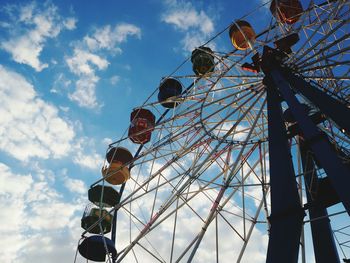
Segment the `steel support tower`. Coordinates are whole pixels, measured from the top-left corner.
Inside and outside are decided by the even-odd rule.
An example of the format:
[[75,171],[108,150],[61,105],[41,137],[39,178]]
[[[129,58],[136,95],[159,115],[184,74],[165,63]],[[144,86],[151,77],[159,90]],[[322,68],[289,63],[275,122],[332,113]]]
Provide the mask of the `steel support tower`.
[[[344,163],[324,133],[320,130],[307,113],[296,94],[301,94],[324,114],[335,122],[339,128],[346,132],[350,131],[350,109],[341,102],[312,84],[307,82],[289,68],[283,66],[283,54],[276,50],[265,46],[261,62],[261,67],[265,75],[264,83],[267,89],[270,167],[271,201],[270,233],[267,256],[267,263],[289,262],[294,263],[298,261],[300,235],[303,222],[304,210],[300,204],[290,150],[288,144],[288,136],[282,115],[281,102],[286,102],[300,130],[303,141],[301,152],[305,171],[313,169],[314,159],[323,168],[330,182],[329,187],[333,188],[350,216],[350,192],[347,188],[350,184],[350,170],[348,165]],[[327,262],[340,262],[337,254],[328,220],[326,208],[316,207],[309,208],[314,244],[316,263]],[[310,151],[313,157],[312,162],[307,163],[305,151]],[[311,179],[309,173],[304,173],[305,180],[308,184]],[[324,218],[319,220],[316,218]]]

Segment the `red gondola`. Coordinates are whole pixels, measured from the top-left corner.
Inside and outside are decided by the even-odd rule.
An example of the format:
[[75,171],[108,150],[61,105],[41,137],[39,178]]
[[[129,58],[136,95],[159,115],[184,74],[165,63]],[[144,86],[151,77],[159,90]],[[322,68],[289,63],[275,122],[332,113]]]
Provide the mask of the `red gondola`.
[[303,13],[303,9],[301,4],[300,1],[296,0],[273,0],[270,6],[270,10],[273,16],[277,19],[283,23],[289,24],[293,24],[297,22],[302,14]]
[[129,127],[128,135],[131,141],[138,144],[144,144],[150,141],[152,132],[154,128],[155,124],[155,117],[152,113],[152,112],[146,109],[139,108],[132,111],[130,118],[131,123]]

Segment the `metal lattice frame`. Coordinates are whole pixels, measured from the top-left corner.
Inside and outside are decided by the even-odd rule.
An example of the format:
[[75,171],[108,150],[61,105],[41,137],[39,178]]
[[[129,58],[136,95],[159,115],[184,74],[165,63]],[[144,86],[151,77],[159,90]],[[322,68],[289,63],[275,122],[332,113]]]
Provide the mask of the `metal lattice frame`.
[[[283,60],[283,64],[322,92],[349,107],[350,85],[349,25],[350,11],[348,1],[332,1],[317,4],[312,0],[299,21],[291,27],[271,19],[269,27],[259,33],[253,48],[246,51],[221,52],[214,51],[216,65],[213,73],[200,77],[188,74],[191,62],[186,63],[172,75],[188,87],[177,100],[180,104],[177,108],[164,111],[154,93],[142,106],[160,117],[152,134],[152,141],[140,148],[132,163],[132,177],[123,187],[123,194],[119,204],[110,211],[118,211],[116,235],[116,244],[118,255],[116,262],[215,262],[250,262],[260,257],[265,258],[268,234],[271,220],[270,191],[268,124],[266,89],[263,83],[264,73],[252,73],[242,70],[242,63],[251,62],[252,55],[263,52],[264,45],[273,46],[274,41],[291,33],[299,33],[300,40],[293,48],[293,52]],[[336,146],[344,152],[350,151],[350,139],[346,131],[330,117],[317,126],[325,133]],[[295,157],[289,161],[295,164],[297,157],[298,140],[290,138],[288,148],[284,151],[290,151]],[[296,98],[310,106],[313,112],[319,111],[319,107],[298,92]],[[126,145],[137,149],[123,137],[112,145]],[[324,170],[316,166],[318,176],[323,176]],[[338,212],[330,213],[329,217],[345,210],[341,205]],[[303,183],[296,183],[295,187],[306,189]],[[297,243],[295,256],[292,262],[296,262],[298,251]]]

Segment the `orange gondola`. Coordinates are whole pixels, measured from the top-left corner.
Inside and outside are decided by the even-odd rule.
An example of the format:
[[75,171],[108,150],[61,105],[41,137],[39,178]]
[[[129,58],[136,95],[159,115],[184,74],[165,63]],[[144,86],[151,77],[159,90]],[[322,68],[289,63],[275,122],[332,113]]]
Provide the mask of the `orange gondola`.
[[245,50],[247,49],[254,44],[256,36],[255,32],[251,25],[247,22],[242,20],[238,20],[230,27],[229,34],[232,43],[234,47],[240,50]]
[[109,165],[102,168],[102,173],[103,177],[105,177],[107,182],[114,185],[117,185],[125,183],[130,177],[130,172],[128,166],[128,164],[133,158],[132,154],[125,148],[121,147],[112,147],[108,152],[106,156],[107,160],[109,163]]

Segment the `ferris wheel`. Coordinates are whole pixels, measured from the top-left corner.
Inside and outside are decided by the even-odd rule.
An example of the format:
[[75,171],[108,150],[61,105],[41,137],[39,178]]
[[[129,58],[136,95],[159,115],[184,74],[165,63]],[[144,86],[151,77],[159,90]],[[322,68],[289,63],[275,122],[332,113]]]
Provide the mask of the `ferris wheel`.
[[[299,0],[274,0],[268,3],[271,17],[269,24],[257,31],[251,18],[263,6],[234,22],[202,46],[196,48],[188,59],[175,71],[161,80],[158,88],[138,107],[133,110],[124,136],[109,146],[101,178],[92,184],[88,194],[90,204],[86,207],[81,223],[84,230],[77,249],[77,258],[101,262],[309,262],[307,252],[313,248],[316,262],[349,262],[349,247],[350,175],[350,1],[310,1],[309,6],[302,6]],[[217,37],[226,37],[233,47],[230,51],[215,50],[212,45]]]

